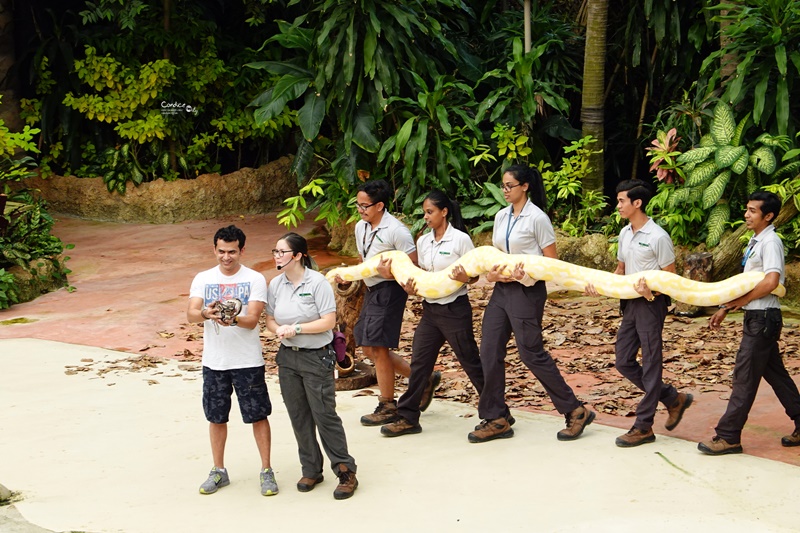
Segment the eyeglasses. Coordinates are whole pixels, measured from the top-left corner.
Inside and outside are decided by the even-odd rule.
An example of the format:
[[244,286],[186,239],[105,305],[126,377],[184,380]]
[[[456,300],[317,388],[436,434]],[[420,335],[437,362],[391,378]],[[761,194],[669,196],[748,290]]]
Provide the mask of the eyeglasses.
[[358,204],[357,202],[356,206],[357,210],[361,211],[365,211],[369,208],[377,204],[379,202],[373,202],[375,203],[367,204]]
[[295,253],[291,250],[287,250],[273,249],[272,254],[274,258],[280,258],[284,256],[284,254],[288,253],[290,254]]
[[504,192],[509,192],[514,188],[523,185],[522,183],[517,183],[519,184],[513,185],[503,184],[502,187],[501,187]]

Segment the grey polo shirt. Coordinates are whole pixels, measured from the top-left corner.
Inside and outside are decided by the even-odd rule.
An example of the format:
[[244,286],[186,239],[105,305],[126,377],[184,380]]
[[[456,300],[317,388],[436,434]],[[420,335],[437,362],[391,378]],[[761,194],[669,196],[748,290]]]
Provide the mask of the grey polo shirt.
[[660,270],[675,262],[675,256],[673,244],[668,233],[650,218],[644,226],[634,233],[630,224],[624,227],[619,234],[617,260],[625,264],[625,274],[633,274],[648,270]]
[[[434,232],[430,231],[419,238],[417,242],[418,263],[421,269],[431,272],[440,271],[448,267],[455,261],[474,248],[473,244],[469,236],[448,223],[447,228],[441,240],[437,242],[434,237]],[[428,303],[443,304],[451,303],[461,296],[467,294],[467,286],[466,284],[450,295],[440,298],[424,298]]]
[[525,254],[542,256],[544,248],[556,242],[555,233],[551,221],[543,211],[528,199],[517,219],[513,217],[511,205],[499,211],[495,217],[492,242],[495,247],[502,251],[512,254]]
[[[296,288],[283,273],[269,282],[267,294],[266,314],[273,317],[278,325],[286,325],[301,324],[316,320],[322,316],[336,311],[335,299],[333,289],[323,274],[306,267],[303,279]],[[283,339],[282,344],[286,346],[312,349],[321,348],[331,343],[333,336],[332,330],[320,333],[312,334],[301,333],[291,338]]]
[[[383,211],[383,217],[377,227],[373,230],[369,222],[363,220],[357,223],[355,230],[356,245],[361,258],[365,261],[378,254],[386,251],[398,250],[410,254],[416,251],[413,239],[408,228],[387,211]],[[371,287],[388,280],[378,275],[363,280],[367,286]]]
[[[773,225],[769,225],[760,233],[751,238],[744,255],[744,272],[755,271],[767,273],[778,272],[780,277],[780,283],[783,284],[785,280],[784,273],[784,249],[781,239],[777,234]],[[748,310],[760,310],[770,308],[780,308],[779,298],[774,294],[770,294],[750,302],[742,308]]]

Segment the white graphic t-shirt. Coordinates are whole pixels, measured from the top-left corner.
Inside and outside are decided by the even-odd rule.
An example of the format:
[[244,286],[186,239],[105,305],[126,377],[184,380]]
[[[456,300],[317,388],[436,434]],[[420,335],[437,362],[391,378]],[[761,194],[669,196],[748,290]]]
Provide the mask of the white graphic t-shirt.
[[[215,328],[213,321],[207,319],[204,323],[204,344],[202,365],[214,370],[225,370],[263,366],[264,362],[258,328],[250,329],[233,326]],[[224,276],[217,266],[196,275],[191,285],[190,298],[203,298],[204,307],[218,300],[225,301],[237,297],[242,303],[242,310],[239,316],[248,316],[249,301],[267,302],[267,284],[263,275],[242,265],[238,272],[232,276]]]

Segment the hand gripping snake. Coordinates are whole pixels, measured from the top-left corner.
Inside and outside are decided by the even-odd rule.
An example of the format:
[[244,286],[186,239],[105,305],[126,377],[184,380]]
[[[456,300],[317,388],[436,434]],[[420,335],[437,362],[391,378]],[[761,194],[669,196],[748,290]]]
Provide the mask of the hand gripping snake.
[[[496,264],[505,266],[504,274],[509,274],[516,264],[523,263],[524,269],[531,278],[547,281],[552,281],[569,290],[583,292],[587,284],[592,283],[599,294],[620,299],[633,299],[641,297],[634,289],[634,284],[643,277],[652,291],[666,294],[675,300],[698,306],[715,306],[729,302],[749,292],[765,277],[763,272],[752,272],[742,273],[718,282],[708,283],[695,281],[666,271],[653,270],[627,275],[621,275],[580,266],[556,259],[526,254],[509,255],[491,246],[483,246],[471,250],[445,269],[435,272],[429,272],[416,267],[405,252],[393,251],[381,253],[358,265],[336,268],[329,271],[326,276],[330,282],[338,275],[345,281],[352,281],[378,275],[377,266],[382,258],[391,259],[391,271],[397,281],[404,284],[411,278],[415,280],[417,293],[423,297],[438,298],[449,295],[462,286],[461,282],[450,279],[449,274],[456,265],[461,265],[470,277],[488,273]],[[785,287],[780,285],[772,292],[780,297],[785,296]]]

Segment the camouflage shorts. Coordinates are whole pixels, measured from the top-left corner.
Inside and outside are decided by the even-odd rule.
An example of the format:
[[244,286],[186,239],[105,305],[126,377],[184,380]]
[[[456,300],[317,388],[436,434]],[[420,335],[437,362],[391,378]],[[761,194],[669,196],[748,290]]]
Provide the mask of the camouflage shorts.
[[209,422],[217,424],[227,423],[231,406],[231,399],[233,391],[235,390],[244,423],[254,423],[265,419],[272,413],[272,407],[265,379],[265,367],[259,367],[217,371],[203,366],[203,396],[202,400],[205,416]]

